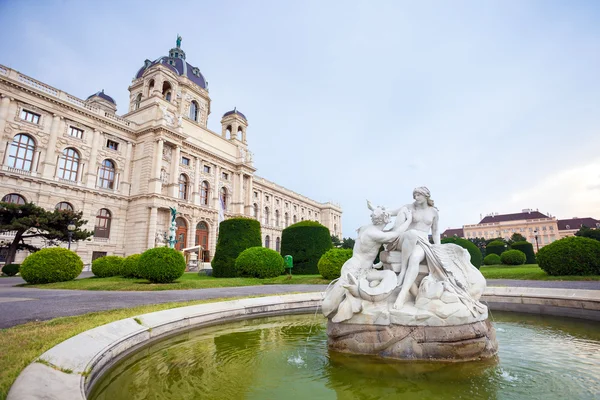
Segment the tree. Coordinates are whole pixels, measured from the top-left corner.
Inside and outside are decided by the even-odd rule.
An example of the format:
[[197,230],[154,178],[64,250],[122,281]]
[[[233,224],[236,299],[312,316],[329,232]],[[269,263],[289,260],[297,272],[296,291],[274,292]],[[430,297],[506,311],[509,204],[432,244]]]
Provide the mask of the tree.
[[355,239],[351,238],[343,238],[341,248],[344,249],[353,249],[355,244]]
[[342,246],[342,243],[338,237],[334,235],[331,235],[331,239],[333,247],[338,248]]
[[35,252],[41,248],[25,242],[32,238],[40,238],[45,240],[45,246],[56,246],[61,242],[67,242],[69,237],[68,225],[73,222],[75,229],[72,233],[72,241],[84,240],[91,236],[92,232],[80,228],[88,222],[82,219],[83,213],[66,210],[57,210],[49,211],[32,203],[28,203],[21,205],[10,203],[0,202],[0,234],[10,233],[15,237],[10,241],[6,241],[0,245],[8,249],[6,264],[14,262],[17,251],[24,250]]
[[508,242],[509,245],[511,245],[516,242],[526,242],[527,240],[524,236],[519,233],[516,233],[516,232],[512,234],[509,241]]
[[593,239],[600,241],[600,229],[592,229],[585,226],[582,226],[575,234],[575,236],[584,237],[590,238]]
[[468,240],[475,244],[479,249],[483,259],[486,255],[486,247],[487,243],[485,239],[483,238],[476,237],[474,238],[470,238],[466,240]]

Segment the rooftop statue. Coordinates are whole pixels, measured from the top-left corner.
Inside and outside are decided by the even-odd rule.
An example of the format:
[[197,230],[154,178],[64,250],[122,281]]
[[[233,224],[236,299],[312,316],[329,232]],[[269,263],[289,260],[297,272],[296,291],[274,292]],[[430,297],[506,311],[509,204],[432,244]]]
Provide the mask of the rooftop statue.
[[181,47],[181,44],[182,38],[179,34],[177,37],[176,43],[176,47],[179,48]]

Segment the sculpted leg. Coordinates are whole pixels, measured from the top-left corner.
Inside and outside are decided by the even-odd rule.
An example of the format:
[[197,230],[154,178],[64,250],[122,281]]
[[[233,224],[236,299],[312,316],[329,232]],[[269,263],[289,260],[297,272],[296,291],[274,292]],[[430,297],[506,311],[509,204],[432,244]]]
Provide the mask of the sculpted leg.
[[419,272],[419,266],[420,262],[424,260],[425,255],[423,249],[415,245],[413,253],[409,259],[409,260],[401,290],[397,299],[394,305],[394,309],[401,309],[404,305],[407,300],[411,290],[415,282],[417,276]]
[[409,260],[416,246],[417,237],[412,231],[408,231],[401,236],[401,269],[398,278],[398,286],[403,284],[408,265]]

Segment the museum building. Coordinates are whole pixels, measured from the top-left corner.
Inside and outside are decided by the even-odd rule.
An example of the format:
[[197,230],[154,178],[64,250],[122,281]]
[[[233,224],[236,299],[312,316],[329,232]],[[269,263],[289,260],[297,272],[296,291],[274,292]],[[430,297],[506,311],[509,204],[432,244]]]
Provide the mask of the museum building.
[[[332,235],[342,236],[341,206],[330,202],[321,203],[294,192],[256,175],[247,141],[248,119],[236,109],[223,114],[220,133],[206,128],[211,106],[207,82],[199,69],[188,63],[179,42],[168,54],[153,61],[147,59],[136,73],[129,88],[129,111],[123,116],[116,115],[116,102],[102,90],[82,100],[0,64],[0,196],[2,201],[19,203],[30,202],[49,209],[55,208],[81,211],[88,223],[85,228],[94,232],[92,240],[78,242],[72,247],[86,264],[103,255],[130,255],[164,244],[170,223],[170,207],[176,207],[176,248],[182,250],[196,247],[201,260],[210,261],[215,250],[220,208],[225,219],[237,216],[253,217],[260,221],[263,246],[279,251],[282,229],[301,220],[315,220],[328,227]],[[10,233],[4,233],[0,240],[10,240]],[[22,260],[27,254],[21,251],[16,261]]]

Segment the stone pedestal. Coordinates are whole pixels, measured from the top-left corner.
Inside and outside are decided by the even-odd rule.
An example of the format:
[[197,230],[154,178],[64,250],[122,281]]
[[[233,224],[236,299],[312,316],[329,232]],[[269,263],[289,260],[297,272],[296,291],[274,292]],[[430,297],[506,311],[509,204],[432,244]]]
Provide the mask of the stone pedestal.
[[329,320],[327,329],[329,349],[346,353],[376,355],[387,358],[406,360],[457,362],[487,359],[493,357],[497,354],[498,348],[494,326],[487,320],[463,325],[451,326],[423,326],[391,325],[387,326],[343,323],[334,323]]

